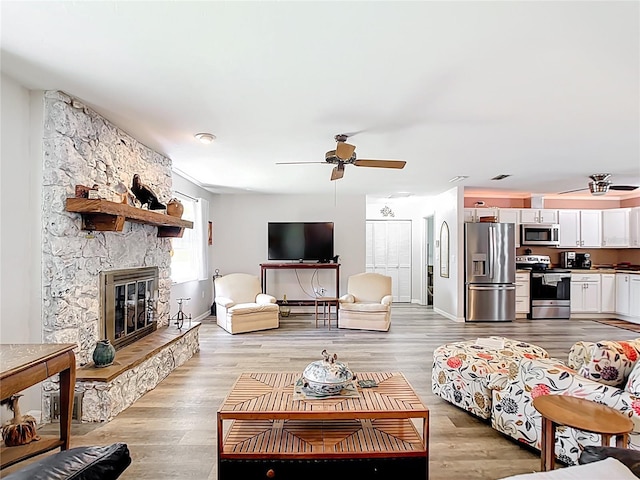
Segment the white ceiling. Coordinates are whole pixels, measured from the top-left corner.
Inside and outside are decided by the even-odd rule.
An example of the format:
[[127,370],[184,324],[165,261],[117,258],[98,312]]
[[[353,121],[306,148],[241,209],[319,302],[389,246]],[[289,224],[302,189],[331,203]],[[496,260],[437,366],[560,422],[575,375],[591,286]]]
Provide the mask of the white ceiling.
[[[1,2],[2,71],[32,89],[62,90],[78,98],[147,145],[171,158],[176,169],[219,192],[355,193],[384,196],[406,191],[416,195],[436,194],[451,188],[450,177],[468,174],[469,178],[457,184],[482,191],[493,190],[542,194],[586,187],[588,174],[608,172],[615,183],[640,185],[640,1],[585,2],[448,1],[436,2],[204,2]],[[403,171],[347,166],[344,179],[330,183],[330,165],[279,165],[275,162],[323,161],[325,152],[335,147],[334,134],[364,130],[351,139],[359,158],[407,160]],[[219,139],[208,147],[197,142],[192,135],[204,131],[214,133]],[[500,173],[513,175],[499,182],[489,180]]]

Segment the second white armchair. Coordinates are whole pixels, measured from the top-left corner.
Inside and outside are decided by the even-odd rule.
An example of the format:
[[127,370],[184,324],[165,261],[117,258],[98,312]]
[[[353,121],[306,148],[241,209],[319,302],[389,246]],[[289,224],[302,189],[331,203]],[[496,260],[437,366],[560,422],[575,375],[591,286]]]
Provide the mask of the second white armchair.
[[340,304],[338,320],[338,328],[344,328],[369,330],[388,331],[390,327],[391,315],[391,305],[393,300],[392,291],[392,281],[391,277],[375,273],[361,273],[349,277],[347,287],[347,294],[340,297]]

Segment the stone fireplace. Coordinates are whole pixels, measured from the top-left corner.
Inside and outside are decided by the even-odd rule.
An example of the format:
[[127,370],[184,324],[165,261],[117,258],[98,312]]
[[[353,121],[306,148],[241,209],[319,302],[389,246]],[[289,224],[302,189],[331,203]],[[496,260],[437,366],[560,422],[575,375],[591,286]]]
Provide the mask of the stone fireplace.
[[[44,112],[42,214],[42,307],[43,341],[47,343],[74,343],[78,370],[76,389],[83,396],[82,421],[89,422],[107,421],[131,404],[199,350],[197,329],[158,348],[127,370],[122,366],[112,374],[99,376],[92,373],[92,353],[98,341],[108,337],[123,352],[131,341],[143,341],[159,333],[152,330],[169,326],[171,285],[171,239],[159,237],[157,226],[127,222],[121,232],[83,231],[81,215],[66,210],[66,198],[75,196],[76,185],[98,186],[99,197],[119,203],[136,173],[151,186],[159,198],[166,201],[171,198],[171,160],[145,146],[78,100],[58,91],[44,92]],[[59,389],[55,378],[43,384],[45,421],[50,421],[51,400]],[[104,323],[110,314],[114,322]],[[109,297],[108,305],[101,302]]]
[[109,340],[117,350],[132,343],[156,330],[157,326],[157,320],[155,315],[158,291],[158,267],[148,267],[101,272],[100,279],[100,308],[101,312],[100,325],[101,336]]

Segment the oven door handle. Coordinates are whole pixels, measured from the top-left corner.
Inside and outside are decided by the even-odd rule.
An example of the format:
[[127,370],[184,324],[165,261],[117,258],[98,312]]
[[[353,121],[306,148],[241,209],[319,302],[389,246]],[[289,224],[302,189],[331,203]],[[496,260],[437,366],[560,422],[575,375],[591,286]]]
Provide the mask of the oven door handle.
[[498,285],[486,286],[470,285],[468,290],[479,290],[483,291],[496,290],[515,290],[516,288],[515,286],[509,285]]

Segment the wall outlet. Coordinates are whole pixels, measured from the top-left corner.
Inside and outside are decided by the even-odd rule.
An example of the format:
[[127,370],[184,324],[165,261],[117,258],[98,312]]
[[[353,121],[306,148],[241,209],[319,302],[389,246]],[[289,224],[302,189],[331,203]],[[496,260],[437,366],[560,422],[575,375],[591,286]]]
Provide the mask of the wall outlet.
[[203,290],[201,293],[201,296],[204,300],[205,296],[205,292]]

